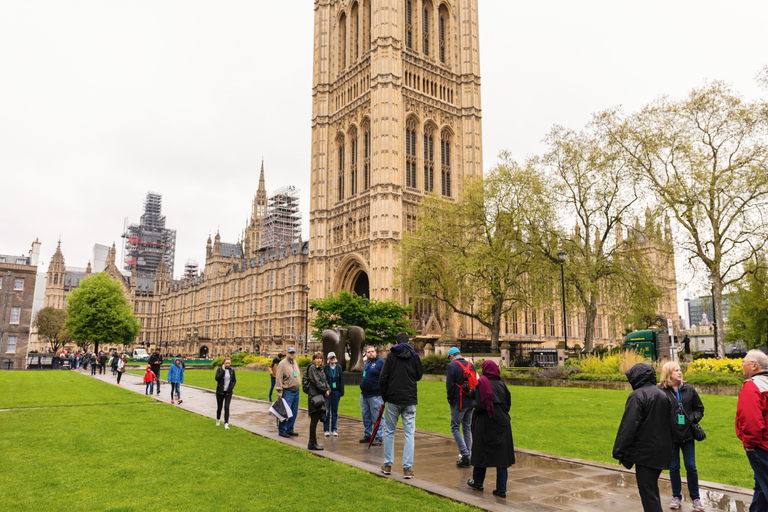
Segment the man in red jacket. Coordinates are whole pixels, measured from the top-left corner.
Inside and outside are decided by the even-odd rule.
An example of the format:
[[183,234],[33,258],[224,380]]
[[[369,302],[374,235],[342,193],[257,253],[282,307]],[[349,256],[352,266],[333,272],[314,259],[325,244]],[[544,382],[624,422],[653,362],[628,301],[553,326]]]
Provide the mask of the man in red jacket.
[[745,376],[749,379],[744,384],[738,399],[735,427],[738,438],[742,441],[749,461],[754,473],[754,493],[750,511],[768,511],[768,356],[760,350],[752,350],[747,353],[742,363]]

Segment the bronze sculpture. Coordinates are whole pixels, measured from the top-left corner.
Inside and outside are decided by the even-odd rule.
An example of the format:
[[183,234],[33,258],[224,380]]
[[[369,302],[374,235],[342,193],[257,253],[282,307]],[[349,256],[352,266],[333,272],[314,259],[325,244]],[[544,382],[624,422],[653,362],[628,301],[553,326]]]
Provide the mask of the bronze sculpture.
[[[326,360],[328,353],[333,352],[336,354],[337,360],[343,371],[357,372],[361,372],[364,364],[363,357],[363,349],[365,341],[365,333],[363,328],[356,326],[351,326],[345,329],[337,327],[333,330],[324,330],[322,336],[322,349]],[[350,365],[347,365],[346,356],[346,341],[349,340]]]

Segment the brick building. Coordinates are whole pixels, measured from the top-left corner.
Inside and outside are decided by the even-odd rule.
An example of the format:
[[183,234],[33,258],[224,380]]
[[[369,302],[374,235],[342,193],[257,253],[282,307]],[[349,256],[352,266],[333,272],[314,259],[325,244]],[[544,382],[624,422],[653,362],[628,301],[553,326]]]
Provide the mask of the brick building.
[[0,255],[0,369],[24,369],[29,342],[31,329],[35,287],[40,246],[40,242],[36,240],[33,244],[27,256]]

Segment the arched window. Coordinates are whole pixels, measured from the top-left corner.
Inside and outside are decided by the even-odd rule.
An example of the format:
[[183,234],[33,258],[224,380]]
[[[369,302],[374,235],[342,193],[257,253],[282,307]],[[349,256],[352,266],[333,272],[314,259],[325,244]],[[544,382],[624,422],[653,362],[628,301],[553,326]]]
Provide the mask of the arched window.
[[358,145],[357,134],[357,130],[353,128],[349,131],[350,141],[350,185],[351,189],[350,194],[355,195],[357,191],[357,149]]
[[351,43],[351,50],[350,54],[351,58],[351,62],[357,62],[359,55],[360,28],[359,17],[359,5],[355,1],[350,11],[350,27],[352,40]]
[[371,40],[372,36],[371,31],[371,0],[363,0],[363,12],[364,18],[362,26],[363,26],[363,51],[366,52],[370,51],[371,47]]
[[434,188],[434,144],[433,127],[430,125],[426,125],[424,129],[424,191],[431,192]]
[[344,136],[340,135],[337,140],[338,154],[338,200],[341,201],[344,199],[344,186],[345,164],[345,157],[344,153],[345,149],[345,143]]
[[426,56],[430,56],[430,38],[431,32],[430,27],[430,23],[432,19],[431,15],[432,9],[432,3],[425,1],[423,5],[424,5],[423,16],[423,52]]
[[412,34],[413,30],[412,23],[412,0],[405,0],[405,44],[407,49],[412,49]]
[[451,138],[449,130],[443,130],[441,137],[441,192],[443,196],[451,197],[451,148],[450,146]]
[[411,117],[406,124],[406,187],[416,188],[416,121]]
[[342,13],[339,20],[339,73],[342,73],[345,68],[347,63],[346,50],[346,39],[347,35],[346,26],[346,15]]
[[441,63],[448,64],[448,58],[449,50],[448,52],[449,30],[449,15],[446,7],[444,4],[439,7],[439,59]]
[[366,190],[370,188],[370,124],[366,121],[363,127],[363,141],[364,145],[363,160],[363,179],[364,181],[363,190]]

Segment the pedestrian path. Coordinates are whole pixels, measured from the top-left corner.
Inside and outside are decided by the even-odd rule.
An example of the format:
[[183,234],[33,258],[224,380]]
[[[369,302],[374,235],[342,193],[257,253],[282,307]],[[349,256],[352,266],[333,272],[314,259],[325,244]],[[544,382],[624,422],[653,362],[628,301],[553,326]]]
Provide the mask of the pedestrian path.
[[[363,433],[362,420],[340,415],[338,425],[339,437],[322,437],[322,425],[318,426],[319,443],[325,446],[325,451],[311,453],[353,466],[385,478],[391,478],[445,497],[491,511],[566,512],[630,512],[642,510],[633,472],[619,467],[525,450],[516,449],[516,464],[509,469],[506,499],[493,496],[495,470],[489,469],[483,492],[471,490],[466,484],[472,473],[471,468],[456,468],[455,463],[458,453],[452,436],[417,430],[415,435],[414,480],[404,480],[399,463],[402,452],[402,435],[395,436],[395,462],[390,476],[385,476],[379,471],[383,460],[383,446],[370,448],[357,442]],[[276,441],[305,449],[308,442],[309,419],[305,408],[300,411],[294,430],[301,435],[289,439],[279,437],[275,420],[268,412],[270,403],[235,395],[231,404],[230,425]],[[700,481],[701,498],[708,511],[738,512],[748,510],[752,494],[751,490]],[[182,385],[182,409],[207,417],[215,419],[216,407],[215,391]],[[145,393],[141,376],[125,373],[122,378],[122,388],[139,393]],[[665,505],[672,496],[668,477],[663,476],[660,482],[661,496]],[[163,383],[161,393],[153,395],[159,401],[170,403],[170,385]],[[116,385],[116,378],[108,374],[94,376],[100,380]],[[689,498],[685,496],[681,511],[686,512],[692,510]]]

